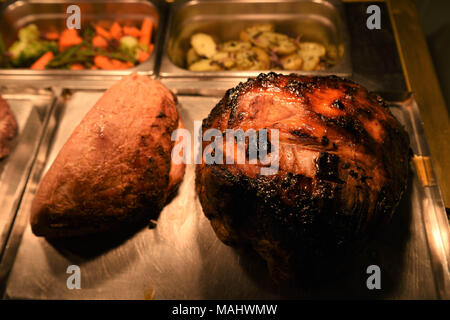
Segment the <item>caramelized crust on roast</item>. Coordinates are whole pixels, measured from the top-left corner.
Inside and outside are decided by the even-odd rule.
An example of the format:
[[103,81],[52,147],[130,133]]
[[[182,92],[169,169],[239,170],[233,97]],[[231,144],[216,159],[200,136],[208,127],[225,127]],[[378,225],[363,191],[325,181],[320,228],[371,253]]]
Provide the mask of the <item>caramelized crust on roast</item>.
[[11,149],[9,149],[11,140],[16,136],[17,132],[17,123],[14,115],[11,111],[7,102],[0,95],[0,159],[1,159],[8,155]]
[[[227,129],[279,129],[279,170],[275,175],[260,175],[261,163],[255,165],[245,164],[201,164],[196,167],[196,189],[205,214],[209,219],[218,237],[226,244],[254,248],[266,261],[274,278],[286,278],[305,268],[314,267],[321,261],[329,261],[349,251],[363,239],[381,219],[390,216],[400,199],[407,183],[409,156],[409,138],[399,122],[394,118],[381,98],[353,82],[336,77],[315,77],[269,73],[260,75],[229,90],[203,122],[203,132],[211,128],[216,128],[223,132]],[[211,142],[205,142],[203,148]]]
[[34,234],[51,238],[85,235],[118,228],[145,219],[155,218],[180,183],[184,174],[184,165],[174,165],[171,161],[171,151],[174,143],[171,139],[171,133],[182,125],[176,109],[176,98],[164,85],[145,76],[130,74],[109,88],[82,120],[60,151],[52,165],[42,180],[33,203],[31,213],[31,226]]

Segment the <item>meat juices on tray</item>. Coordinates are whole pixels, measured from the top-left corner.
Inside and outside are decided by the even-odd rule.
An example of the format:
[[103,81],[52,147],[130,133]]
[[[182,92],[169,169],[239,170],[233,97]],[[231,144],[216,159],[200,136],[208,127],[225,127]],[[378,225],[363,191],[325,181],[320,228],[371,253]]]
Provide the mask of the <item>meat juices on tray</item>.
[[[257,164],[226,164],[199,164],[196,169],[196,189],[204,212],[218,237],[225,243],[234,246],[252,248],[265,260],[273,277],[277,279],[288,279],[305,270],[313,270],[323,262],[336,263],[342,255],[353,251],[375,229],[382,219],[389,218],[399,202],[407,184],[409,161],[409,138],[399,122],[394,118],[381,98],[355,83],[335,76],[317,77],[268,73],[249,80],[228,91],[203,122],[203,132],[213,127],[224,133],[228,129],[256,130],[267,129],[277,129],[279,133],[279,170],[273,175],[261,175],[260,170],[264,165],[259,160]],[[210,143],[204,141],[203,148]]]

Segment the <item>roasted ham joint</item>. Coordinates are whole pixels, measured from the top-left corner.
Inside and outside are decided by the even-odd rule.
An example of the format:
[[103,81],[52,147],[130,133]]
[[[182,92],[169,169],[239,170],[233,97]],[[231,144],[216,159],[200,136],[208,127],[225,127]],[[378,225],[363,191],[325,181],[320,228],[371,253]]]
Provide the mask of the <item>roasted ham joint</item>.
[[[317,77],[268,73],[249,80],[228,91],[203,122],[203,131],[216,128],[224,132],[228,129],[279,130],[279,166],[278,171],[271,175],[261,175],[259,168],[265,164],[233,163],[212,164],[202,163],[196,167],[196,188],[203,210],[218,237],[225,243],[234,246],[252,248],[266,261],[273,277],[283,279],[288,278],[308,265],[314,267],[318,261],[329,261],[351,250],[393,212],[406,188],[409,162],[409,137],[400,124],[389,111],[382,99],[353,82],[333,76]],[[204,142],[205,148],[210,143]]]

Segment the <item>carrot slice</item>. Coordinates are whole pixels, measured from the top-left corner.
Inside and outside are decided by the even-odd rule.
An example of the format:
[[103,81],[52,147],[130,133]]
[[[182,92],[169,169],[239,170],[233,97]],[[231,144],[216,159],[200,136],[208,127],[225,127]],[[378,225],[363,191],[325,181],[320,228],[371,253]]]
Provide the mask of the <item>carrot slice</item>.
[[96,47],[102,48],[106,48],[108,46],[108,42],[101,36],[97,35],[98,36],[93,37],[92,41],[92,45]]
[[124,25],[123,30],[124,35],[127,35],[132,36],[136,38],[139,38],[141,35],[141,31],[138,29],[134,27],[129,27],[125,26]]
[[99,26],[96,26],[95,29],[96,29],[96,33],[101,36],[108,40],[111,40],[112,38],[111,34],[106,30],[103,28]]
[[111,63],[114,69],[126,69],[130,68],[134,66],[134,64],[130,62],[123,62],[119,60],[115,59],[111,59]]
[[32,70],[44,70],[46,66],[54,57],[54,56],[53,52],[49,51],[44,54],[36,61],[34,63],[31,67]]
[[149,44],[148,47],[148,54],[151,55],[154,49],[154,45],[153,44]]
[[82,43],[82,38],[78,36],[77,30],[73,29],[67,29],[62,32],[60,37],[59,40],[59,50],[62,51],[72,46],[78,45],[78,44]]
[[141,44],[148,45],[150,44],[152,34],[153,24],[150,18],[145,18],[142,24],[141,29],[141,35],[139,41]]
[[151,55],[147,52],[143,51],[139,51],[138,54],[138,59],[139,63],[142,63],[146,61],[150,56]]
[[109,58],[105,56],[98,55],[94,57],[94,64],[99,68],[105,70],[111,70],[115,68]]
[[115,59],[109,59],[108,57],[100,55],[98,55],[94,57],[94,62],[95,66],[101,69],[105,70],[109,70],[126,69],[133,67],[135,65],[131,62],[123,62],[119,60]]
[[110,33],[113,38],[119,41],[122,36],[122,28],[118,22],[114,22],[110,29]]
[[72,70],[83,70],[85,69],[83,65],[78,63],[77,64],[73,64],[70,68]]
[[54,41],[58,40],[60,36],[59,32],[55,31],[48,31],[50,32],[45,32],[43,36],[44,38],[45,39],[50,41]]

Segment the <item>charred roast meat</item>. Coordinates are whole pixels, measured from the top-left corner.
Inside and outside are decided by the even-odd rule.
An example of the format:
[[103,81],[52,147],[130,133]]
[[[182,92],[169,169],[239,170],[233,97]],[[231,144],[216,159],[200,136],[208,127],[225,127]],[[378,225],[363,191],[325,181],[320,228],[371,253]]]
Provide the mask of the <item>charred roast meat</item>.
[[16,120],[14,115],[10,109],[9,105],[8,105],[7,101],[0,96],[0,159],[6,157],[10,152],[10,146],[11,142],[16,135],[18,129]]
[[[289,279],[299,271],[314,269],[321,263],[334,263],[342,256],[354,251],[385,218],[389,218],[399,202],[406,187],[409,164],[409,136],[390,112],[381,98],[355,83],[335,76],[319,77],[268,73],[249,80],[228,91],[203,122],[203,132],[214,127],[223,133],[228,129],[256,130],[267,129],[278,129],[278,170],[272,175],[262,175],[260,169],[265,165],[259,159],[256,165],[247,161],[243,164],[202,163],[196,167],[196,189],[204,212],[220,240],[229,245],[254,249],[265,261],[273,277],[277,279]],[[206,141],[203,145],[204,150],[212,142]],[[224,159],[228,156],[223,146]]]

